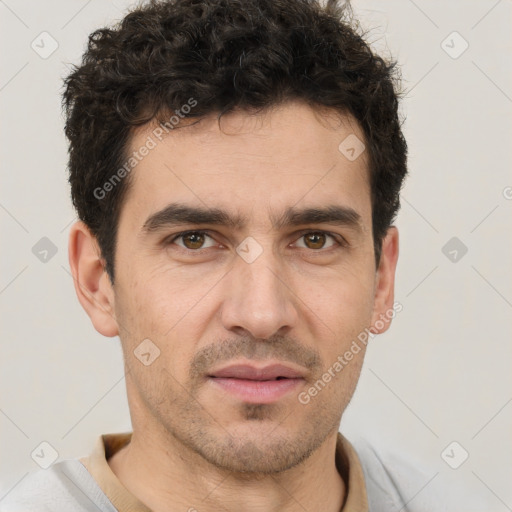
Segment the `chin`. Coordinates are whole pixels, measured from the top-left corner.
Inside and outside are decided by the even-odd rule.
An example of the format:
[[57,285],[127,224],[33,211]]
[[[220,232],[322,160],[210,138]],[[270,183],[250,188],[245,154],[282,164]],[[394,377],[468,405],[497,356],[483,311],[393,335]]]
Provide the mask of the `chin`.
[[191,439],[190,447],[206,461],[217,468],[234,473],[249,475],[253,478],[259,475],[273,475],[281,473],[301,464],[320,446],[324,439],[314,435],[305,436],[303,430],[293,431],[273,421],[246,422],[231,429],[217,431],[216,435],[203,433],[197,439]]

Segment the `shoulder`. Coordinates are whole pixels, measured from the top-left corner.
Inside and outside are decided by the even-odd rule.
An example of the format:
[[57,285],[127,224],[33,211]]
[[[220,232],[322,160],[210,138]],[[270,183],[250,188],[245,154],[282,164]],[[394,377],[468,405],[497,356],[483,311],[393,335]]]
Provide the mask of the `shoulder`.
[[382,442],[374,443],[367,440],[359,439],[354,442],[354,447],[359,457],[365,477],[369,508],[370,512],[388,512],[401,510],[405,512],[448,512],[462,508],[468,512],[481,509],[470,506],[466,508],[464,504],[469,504],[465,496],[467,492],[453,485],[452,481],[446,478],[446,473],[441,465],[442,461],[420,460],[415,453],[406,452],[399,446],[385,446]]
[[387,452],[363,439],[359,439],[352,442],[360,461],[365,479],[369,508],[370,512],[385,512],[399,510],[410,510],[405,507],[407,503],[432,476],[428,474],[426,470],[413,463],[397,453]]
[[38,469],[27,474],[0,502],[0,512],[25,512],[29,510],[33,512],[85,512],[93,511],[116,512],[115,508],[104,494],[83,464],[77,459],[67,459],[54,464],[47,469]]
[[395,512],[399,510],[403,512],[450,512],[454,510],[464,510],[468,512],[477,512],[483,510],[492,510],[495,503],[491,493],[476,490],[472,478],[460,470],[456,472],[446,466],[440,457],[432,460],[419,460],[415,454],[406,452],[396,445],[387,447],[380,442],[376,443],[361,439],[355,439],[352,443],[360,461],[364,475],[370,512]]

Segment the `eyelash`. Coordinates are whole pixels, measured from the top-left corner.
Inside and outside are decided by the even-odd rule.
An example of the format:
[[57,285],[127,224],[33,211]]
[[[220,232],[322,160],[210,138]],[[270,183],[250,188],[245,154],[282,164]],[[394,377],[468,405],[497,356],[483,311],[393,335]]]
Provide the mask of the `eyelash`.
[[[348,243],[339,235],[327,231],[319,230],[307,230],[301,232],[297,240],[309,234],[323,234],[332,238],[336,245],[340,248],[347,247]],[[212,238],[211,232],[207,230],[188,230],[176,234],[165,241],[165,245],[169,245],[173,243],[178,239],[190,234],[202,234]],[[200,253],[205,250],[210,249],[209,247],[197,249],[189,249],[185,247],[178,246],[180,249],[190,253]],[[319,253],[333,250],[333,246],[326,249],[310,249],[310,251]],[[308,248],[300,248],[304,250]]]

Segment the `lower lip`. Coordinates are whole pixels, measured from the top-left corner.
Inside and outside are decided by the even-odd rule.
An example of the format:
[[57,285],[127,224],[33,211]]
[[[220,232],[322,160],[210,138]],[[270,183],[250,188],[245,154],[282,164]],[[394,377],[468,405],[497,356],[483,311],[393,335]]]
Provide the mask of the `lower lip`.
[[293,390],[300,384],[305,381],[301,378],[295,378],[263,381],[249,380],[234,378],[210,378],[210,380],[232,395],[245,402],[263,404],[275,402]]

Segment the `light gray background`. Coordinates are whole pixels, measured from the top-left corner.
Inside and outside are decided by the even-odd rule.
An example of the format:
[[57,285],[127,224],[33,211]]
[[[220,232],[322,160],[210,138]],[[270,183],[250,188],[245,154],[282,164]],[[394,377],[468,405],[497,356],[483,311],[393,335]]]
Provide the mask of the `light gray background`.
[[[512,72],[511,1],[465,0],[354,0],[353,5],[374,47],[399,59],[407,95],[401,109],[407,118],[403,128],[409,145],[409,177],[402,196],[403,207],[397,222],[402,238],[395,296],[404,306],[389,332],[372,340],[357,392],[344,417],[341,428],[349,439],[368,438],[382,451],[405,457],[426,472],[425,480],[409,498],[412,508],[449,486],[471,510],[512,511],[511,465],[512,455],[512,284],[512,172]],[[1,147],[0,221],[2,232],[0,303],[2,317],[0,385],[0,499],[36,466],[30,453],[46,440],[57,450],[60,459],[87,455],[98,434],[130,430],[119,339],[102,338],[95,330],[76,299],[67,258],[67,235],[75,216],[70,203],[66,172],[67,150],[60,107],[61,78],[68,73],[70,63],[79,63],[89,32],[121,17],[129,1],[50,1],[0,0],[1,65],[0,69]],[[40,33],[46,31],[59,43],[56,51],[44,60],[31,47],[32,41],[42,46]],[[42,237],[50,238],[58,252],[44,264],[31,250]],[[469,252],[453,263],[441,249],[454,236],[467,246]],[[452,469],[440,455],[453,440],[460,444],[448,452],[452,463],[466,450],[470,457],[457,469]],[[455,59],[464,42],[452,32],[457,31],[470,47]]]

